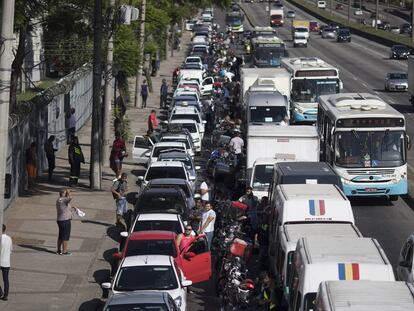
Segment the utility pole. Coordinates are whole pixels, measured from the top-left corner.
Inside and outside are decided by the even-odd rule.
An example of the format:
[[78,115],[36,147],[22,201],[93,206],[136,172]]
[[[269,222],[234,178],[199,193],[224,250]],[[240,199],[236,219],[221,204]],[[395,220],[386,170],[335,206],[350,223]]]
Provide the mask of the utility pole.
[[[108,40],[107,50],[107,54],[105,74],[104,104],[103,121],[103,130],[102,151],[102,155],[101,160],[102,166],[109,166],[109,157],[110,153],[109,149],[110,143],[110,135],[111,113],[112,86],[113,52],[113,29],[111,29]],[[115,0],[110,0],[110,21],[114,23]],[[114,97],[114,102],[116,99]]]
[[[15,0],[2,0],[2,12],[0,40],[1,40],[0,47],[0,140],[3,144],[0,153],[0,229],[3,224],[3,215],[5,207],[5,186],[6,164],[8,140],[8,129],[9,107],[10,81],[11,75],[12,55],[12,48],[14,20]],[[1,246],[1,237],[0,239],[0,248]]]
[[330,0],[330,15],[334,14],[333,13],[333,0]]
[[101,153],[100,142],[101,106],[102,97],[101,95],[102,81],[102,0],[94,0],[94,48],[93,71],[93,97],[92,120],[91,145],[90,164],[90,188],[94,190],[101,190],[101,166],[100,157]]
[[376,9],[375,24],[375,29],[378,29],[379,12],[379,0],[376,0]]
[[[414,2],[412,2],[411,7],[412,5],[411,18],[411,25],[414,26]],[[414,30],[412,26],[411,31],[411,40],[414,44]]]
[[145,24],[146,4],[146,0],[142,0],[141,7],[140,29],[139,36],[139,59],[137,69],[136,76],[135,95],[134,106],[137,107],[139,106],[140,94],[140,88],[142,76],[144,57],[144,51],[145,29]]
[[350,20],[351,10],[351,0],[348,0],[348,26],[350,24]]

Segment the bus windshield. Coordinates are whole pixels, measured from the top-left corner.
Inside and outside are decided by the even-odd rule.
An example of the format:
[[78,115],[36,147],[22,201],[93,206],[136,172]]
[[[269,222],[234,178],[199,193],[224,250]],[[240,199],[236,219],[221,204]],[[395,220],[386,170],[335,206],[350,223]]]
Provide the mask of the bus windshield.
[[348,132],[337,132],[335,136],[336,140],[335,147],[335,164],[342,167],[352,168],[373,167],[395,167],[402,166],[406,161],[405,157],[404,140],[405,135],[403,131],[357,131],[353,130]]
[[318,79],[294,79],[292,83],[292,100],[296,102],[304,102],[302,103],[311,102],[317,102],[319,96],[339,93],[339,79],[332,79],[320,78]]
[[254,49],[254,55],[255,61],[262,63],[266,63],[267,65],[276,66],[280,66],[280,58],[284,56],[285,56],[286,51],[284,46],[278,47],[260,47],[256,46]]
[[252,123],[277,123],[282,121],[287,115],[286,107],[282,106],[254,106],[250,107],[250,118],[249,122]]

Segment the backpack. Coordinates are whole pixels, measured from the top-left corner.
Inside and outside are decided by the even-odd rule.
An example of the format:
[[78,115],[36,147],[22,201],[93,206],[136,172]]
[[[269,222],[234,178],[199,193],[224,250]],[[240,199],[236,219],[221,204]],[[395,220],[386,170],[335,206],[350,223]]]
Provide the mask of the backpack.
[[[116,188],[116,192],[119,192],[120,191],[121,181],[120,183],[119,179],[116,179],[113,184],[112,187],[116,187],[115,186],[117,182],[118,184]],[[113,197],[115,200],[119,198],[115,195],[115,194],[111,192],[113,196]]]

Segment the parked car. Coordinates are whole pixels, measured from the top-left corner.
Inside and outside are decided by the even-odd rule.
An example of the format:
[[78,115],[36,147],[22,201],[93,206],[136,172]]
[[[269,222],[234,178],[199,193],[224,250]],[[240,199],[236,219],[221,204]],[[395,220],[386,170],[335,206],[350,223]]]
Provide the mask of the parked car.
[[169,141],[162,141],[157,143],[153,146],[150,154],[149,159],[148,165],[158,160],[158,157],[161,153],[173,151],[180,150],[184,152],[187,152],[187,148],[185,144],[181,142]]
[[404,45],[393,45],[391,48],[390,54],[390,58],[393,59],[408,59],[409,54],[410,56],[411,49],[408,47]]
[[201,169],[201,167],[199,166],[195,166],[193,159],[189,154],[182,152],[167,152],[159,155],[158,160],[159,161],[179,161],[184,163],[190,176],[196,179],[197,175],[196,171]]
[[333,28],[327,28],[327,27],[323,29],[322,34],[322,38],[327,39],[334,39],[336,36],[336,30]]
[[408,77],[407,73],[403,72],[395,72],[393,73],[387,73],[386,77],[385,78],[385,90],[388,91],[407,91],[408,89]]
[[134,215],[142,214],[153,213],[179,214],[183,220],[188,220],[189,212],[189,207],[187,202],[187,198],[183,191],[178,187],[173,187],[169,188],[156,188],[144,189],[142,193],[139,196],[135,204],[134,209]]
[[[184,273],[185,277],[195,283],[206,281],[211,277],[211,254],[208,248],[205,235],[193,236],[193,241],[186,247],[182,250],[180,250],[176,242],[177,233],[168,231],[143,231],[131,233],[126,241],[122,250],[113,254],[114,258],[119,261],[126,257],[132,256],[151,255],[163,255],[170,256],[174,258],[178,266]],[[188,261],[191,261],[193,265],[196,260],[201,265],[208,265],[210,269],[209,271],[198,274],[187,275],[188,267]]]
[[358,9],[354,11],[354,15],[357,16],[362,16],[363,15],[363,11],[360,9]]
[[401,249],[398,262],[397,271],[397,279],[401,281],[414,282],[414,268],[413,261],[414,255],[413,257],[414,249],[414,234],[411,234],[404,243]]
[[136,291],[129,293],[123,293],[111,296],[107,301],[102,311],[111,311],[134,310],[149,310],[176,311],[180,311],[173,299],[169,294],[165,292],[151,291]]
[[401,30],[399,26],[390,26],[389,31],[396,34],[400,34],[401,32]]
[[192,138],[184,134],[176,133],[163,133],[160,139],[161,142],[165,142],[169,141],[176,142],[184,143],[186,147],[186,151],[193,159],[195,155],[195,147],[192,141]]
[[201,152],[201,147],[202,135],[199,130],[198,124],[196,121],[187,119],[177,119],[169,121],[169,124],[181,124],[183,128],[185,128],[190,132],[193,139],[194,144],[196,148],[196,151],[199,155]]
[[349,29],[347,28],[339,28],[336,34],[336,38],[337,42],[351,42],[351,34]]
[[[128,292],[139,291],[143,291],[147,290],[165,292],[171,295],[180,311],[187,311],[187,287],[193,283],[184,277],[183,271],[176,265],[173,257],[169,256],[155,255],[149,256],[145,256],[135,256],[125,257],[122,261],[113,279],[112,284],[107,282],[102,284],[102,288],[111,290],[112,295]],[[189,260],[191,268],[195,271],[205,271],[207,268],[203,266],[195,268]],[[191,275],[192,271],[188,271],[186,275]]]

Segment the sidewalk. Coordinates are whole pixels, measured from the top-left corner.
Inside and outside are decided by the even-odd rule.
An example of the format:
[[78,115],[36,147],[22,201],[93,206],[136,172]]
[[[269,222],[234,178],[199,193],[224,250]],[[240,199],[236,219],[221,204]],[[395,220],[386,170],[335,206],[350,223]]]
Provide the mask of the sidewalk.
[[[91,123],[90,121],[77,133],[87,163],[83,164],[79,186],[73,189],[73,205],[79,208],[86,213],[86,217],[73,219],[71,239],[68,246],[73,256],[62,256],[56,255],[57,228],[55,203],[60,189],[67,186],[69,167],[66,148],[58,153],[56,159],[55,180],[52,184],[47,182],[47,172],[43,173],[40,177],[35,191],[17,199],[11,207],[5,211],[4,222],[7,226],[7,233],[13,238],[14,250],[11,263],[9,301],[0,301],[0,310],[4,311],[93,310],[100,310],[102,291],[99,284],[110,279],[110,260],[118,245],[116,241],[120,233],[113,225],[115,221],[115,211],[113,198],[109,191],[115,174],[108,168],[103,168],[102,191],[93,191],[89,189],[89,168]],[[146,109],[133,108],[134,98],[131,98],[132,107],[128,107],[127,114],[130,124],[130,136],[127,144],[127,150],[131,156],[133,136],[137,134],[145,134],[147,127],[147,118],[151,109],[159,110],[159,91],[163,77],[171,84],[172,71],[180,65],[185,56],[187,44],[190,40],[190,33],[185,32],[182,41],[183,48],[180,52],[174,51],[174,57],[162,62],[157,77],[152,77],[153,88],[154,92],[149,95]],[[130,192],[137,191],[136,176],[144,169],[129,162],[132,158],[127,158],[124,169],[128,174]],[[131,94],[134,94],[135,80],[130,79]]]

